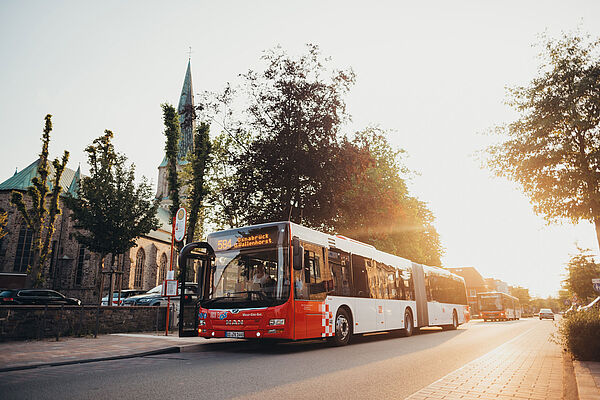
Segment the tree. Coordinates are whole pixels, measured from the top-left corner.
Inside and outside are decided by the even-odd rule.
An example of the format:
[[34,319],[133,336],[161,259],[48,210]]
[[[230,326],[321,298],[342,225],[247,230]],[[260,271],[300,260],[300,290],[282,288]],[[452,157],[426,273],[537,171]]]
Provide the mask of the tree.
[[[348,118],[344,98],[354,81],[352,70],[340,71],[326,67],[328,59],[323,60],[316,46],[309,45],[306,54],[294,59],[278,48],[265,54],[266,68],[260,73],[251,71],[243,76],[245,85],[236,91],[228,85],[223,92],[203,104],[204,119],[220,125],[223,130],[213,143],[213,160],[210,171],[212,189],[209,198],[216,211],[217,226],[221,227],[274,221],[289,220],[332,233],[338,232],[373,245],[383,250],[423,263],[438,265],[443,251],[438,234],[433,226],[434,217],[425,203],[410,195],[401,175],[409,173],[400,163],[401,151],[392,150],[381,129],[369,128],[355,134],[352,141],[342,133],[343,124]],[[243,105],[244,112],[235,112],[236,100]]]
[[592,279],[596,278],[600,278],[600,265],[596,263],[590,249],[578,249],[579,253],[572,256],[567,266],[567,276],[562,285],[573,295],[575,295],[584,303],[594,298],[598,295],[593,289],[592,283]]
[[[232,214],[239,218],[241,223],[251,224],[279,220],[290,220],[314,227],[330,226],[335,217],[334,198],[337,186],[335,163],[336,155],[339,150],[339,135],[341,124],[347,117],[343,96],[354,82],[353,71],[328,71],[316,45],[309,45],[307,53],[296,59],[290,57],[279,48],[266,53],[262,58],[268,65],[263,72],[250,71],[242,76],[246,84],[242,89],[247,96],[248,102],[243,114],[247,119],[240,118],[232,129],[225,128],[238,144],[237,152],[231,155],[232,163],[231,185],[223,188],[222,194]],[[245,135],[252,137],[248,144],[237,137]]]
[[54,170],[54,177],[51,191],[48,185],[48,177],[50,172],[48,162],[50,135],[52,128],[51,115],[47,114],[45,118],[45,125],[42,138],[42,149],[38,163],[36,176],[31,179],[32,184],[26,191],[31,203],[31,208],[27,207],[22,192],[12,191],[11,202],[18,210],[28,226],[32,231],[32,263],[27,269],[26,287],[38,287],[43,281],[41,274],[42,269],[51,254],[50,244],[55,230],[55,219],[61,212],[59,205],[59,198],[61,190],[60,179],[68,160],[69,153],[65,150],[61,161],[55,159],[52,163]]
[[[112,143],[113,133],[107,129],[104,135],[94,140],[92,144],[85,149],[90,167],[90,176],[81,179],[76,197],[71,195],[66,198],[66,203],[72,212],[71,217],[79,231],[74,234],[77,241],[92,252],[99,253],[101,258],[100,273],[104,268],[104,260],[107,255],[111,255],[111,269],[114,264],[116,256],[124,253],[136,245],[136,239],[158,227],[158,220],[156,216],[158,201],[153,199],[151,187],[145,179],[137,186],[135,182],[135,165],[126,165],[126,156],[116,152]],[[99,293],[101,283],[97,279],[96,286]]]
[[167,162],[167,177],[169,197],[171,201],[170,210],[170,217],[172,221],[180,207],[180,192],[181,186],[178,174],[178,144],[180,139],[181,133],[178,114],[174,107],[167,103],[161,105],[163,112],[163,117],[165,128],[164,133],[166,137],[165,149]]
[[337,218],[334,225],[334,230],[353,238],[373,245],[380,250],[392,253],[419,263],[431,265],[440,265],[443,252],[438,233],[433,226],[434,216],[424,203],[409,194],[405,181],[401,176],[410,173],[400,162],[404,151],[393,149],[387,140],[385,131],[372,127],[356,133],[353,140],[344,142],[338,168],[345,172],[345,179],[339,182],[337,194]]
[[531,297],[529,293],[529,289],[518,286],[512,287],[514,286],[510,286],[509,288],[510,292],[511,295],[519,299],[521,306],[524,307],[528,305],[531,300]]
[[555,41],[544,37],[542,59],[538,74],[528,85],[510,89],[508,103],[520,113],[520,117],[510,124],[496,128],[497,132],[508,136],[508,140],[488,149],[490,156],[487,164],[500,176],[505,176],[519,183],[533,203],[535,212],[543,215],[550,223],[565,219],[575,223],[583,219],[594,223],[598,242],[600,246],[600,59],[598,53],[600,41],[577,35],[564,35]]
[[205,175],[210,161],[211,145],[209,134],[210,126],[202,122],[194,134],[194,152],[190,154],[189,173],[190,178],[187,184],[189,188],[189,206],[188,227],[186,243],[192,243],[196,234],[199,216],[204,200],[208,193],[208,187],[205,181]]

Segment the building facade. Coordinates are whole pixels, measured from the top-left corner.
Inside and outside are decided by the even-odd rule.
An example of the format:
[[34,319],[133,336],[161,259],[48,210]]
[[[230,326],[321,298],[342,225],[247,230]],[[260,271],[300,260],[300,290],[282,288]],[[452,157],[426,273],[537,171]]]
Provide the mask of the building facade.
[[[169,205],[166,174],[166,159],[158,168],[158,184],[156,197],[162,200],[157,213],[160,225],[158,229],[138,238],[134,247],[124,254],[116,255],[113,269],[119,273],[113,274],[102,274],[100,255],[89,251],[77,242],[73,234],[76,230],[71,219],[71,213],[65,205],[62,196],[59,203],[63,213],[57,216],[54,233],[51,243],[52,256],[42,268],[43,286],[61,292],[67,296],[81,299],[84,304],[93,304],[97,302],[96,286],[98,282],[104,281],[103,293],[107,294],[111,278],[116,289],[139,289],[148,290],[160,284],[165,278],[170,265],[171,226],[168,205]],[[0,211],[8,212],[7,235],[0,240],[0,272],[11,273],[26,273],[31,260],[32,234],[19,212],[10,202],[12,191],[25,192],[31,184],[31,179],[36,176],[39,159],[0,184]],[[194,106],[191,73],[191,64],[189,61],[178,107],[182,129],[178,159],[181,166],[185,163],[185,157],[193,148],[193,131],[195,127],[195,118],[191,118]],[[65,167],[60,182],[63,195],[67,193],[76,194],[81,173]],[[49,164],[50,174],[47,182],[52,182],[55,172],[53,166]],[[112,258],[109,254],[105,260],[105,270],[109,268]]]

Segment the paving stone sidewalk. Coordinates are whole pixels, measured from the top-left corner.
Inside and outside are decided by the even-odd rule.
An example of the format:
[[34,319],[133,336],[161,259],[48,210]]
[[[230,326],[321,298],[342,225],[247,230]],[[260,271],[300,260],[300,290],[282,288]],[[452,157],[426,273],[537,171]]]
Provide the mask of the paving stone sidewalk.
[[600,400],[600,362],[596,362],[574,361],[574,367],[575,371],[579,397],[580,400]]
[[55,365],[104,359],[125,357],[162,352],[179,351],[186,347],[201,345],[206,339],[197,337],[187,338],[174,335],[164,336],[164,334],[143,333],[139,334],[122,334],[100,335],[96,338],[91,337],[75,338],[62,338],[58,341],[52,340],[13,342],[0,342],[0,371],[29,368],[45,365]]
[[561,348],[548,340],[550,333],[554,330],[554,326],[549,325],[544,328],[534,327],[492,351],[475,360],[410,396],[409,400],[436,399],[527,399],[541,400],[562,398],[563,384],[563,369]]

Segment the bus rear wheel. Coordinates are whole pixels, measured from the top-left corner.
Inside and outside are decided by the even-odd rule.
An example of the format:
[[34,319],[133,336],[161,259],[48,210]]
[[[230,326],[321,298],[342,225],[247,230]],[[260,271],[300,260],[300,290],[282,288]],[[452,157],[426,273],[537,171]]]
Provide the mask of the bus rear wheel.
[[445,330],[456,330],[458,327],[458,319],[457,315],[456,310],[453,311],[452,320],[452,324],[450,325],[446,325],[442,326],[442,329]]
[[345,308],[340,308],[336,314],[335,323],[335,334],[333,338],[333,344],[336,346],[343,346],[348,344],[350,340],[352,334],[352,330],[351,319],[348,312]]
[[453,318],[452,325],[450,329],[455,330],[458,328],[459,324],[457,314],[455,309],[453,312]]
[[414,328],[414,324],[411,312],[407,310],[405,311],[404,320],[404,328],[402,331],[403,336],[408,337],[412,336]]

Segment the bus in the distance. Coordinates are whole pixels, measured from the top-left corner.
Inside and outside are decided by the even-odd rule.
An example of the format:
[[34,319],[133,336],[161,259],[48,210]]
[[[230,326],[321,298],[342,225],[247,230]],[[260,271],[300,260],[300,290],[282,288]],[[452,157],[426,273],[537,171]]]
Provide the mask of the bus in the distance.
[[187,245],[182,251],[179,265],[184,265],[196,246],[207,250],[198,309],[198,335],[205,338],[302,339],[327,338],[337,345],[346,345],[354,334],[398,330],[409,336],[419,327],[440,326],[446,329],[455,329],[469,318],[464,279],[441,268],[426,266],[380,251],[371,246],[345,237],[326,234],[289,222],[278,222],[221,231],[208,235],[207,242],[198,242]]
[[480,316],[486,321],[500,321],[517,320],[521,318],[521,306],[518,298],[501,292],[485,292],[481,293],[478,293],[478,299],[480,310]]

